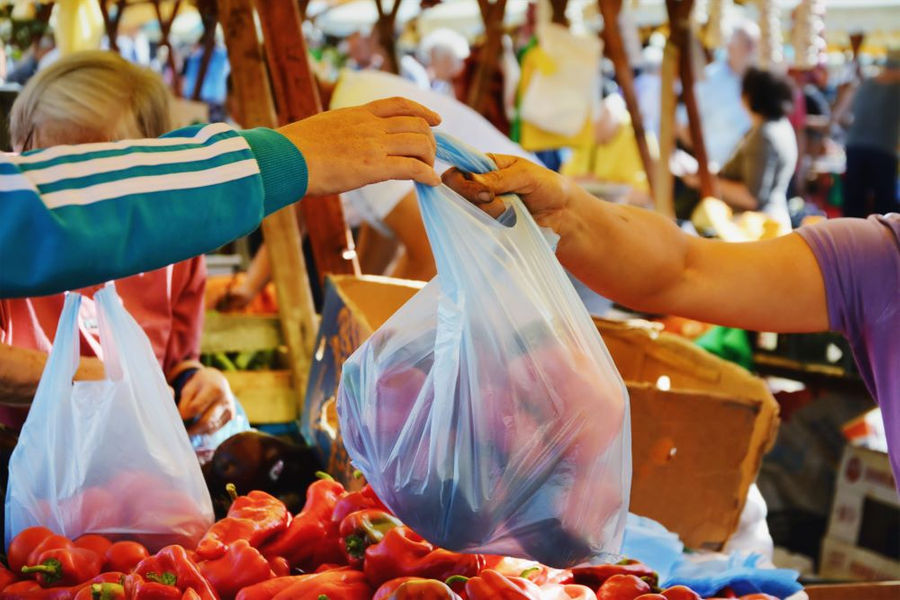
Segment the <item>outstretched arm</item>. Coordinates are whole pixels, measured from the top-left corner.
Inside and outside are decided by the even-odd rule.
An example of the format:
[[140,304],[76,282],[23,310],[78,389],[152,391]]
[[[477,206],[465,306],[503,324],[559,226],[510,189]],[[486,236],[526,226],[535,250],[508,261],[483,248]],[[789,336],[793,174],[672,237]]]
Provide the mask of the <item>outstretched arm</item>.
[[757,330],[791,332],[827,330],[828,321],[823,280],[816,259],[804,240],[795,234],[771,240],[739,244],[702,239],[685,234],[668,219],[645,209],[611,204],[597,199],[563,177],[525,160],[506,156],[493,156],[500,169],[489,174],[464,176],[453,169],[443,176],[446,183],[491,214],[502,212],[502,200],[494,196],[505,193],[518,193],[540,225],[554,229],[561,237],[556,253],[561,262],[574,275],[597,292],[634,309],[685,316],[724,325]]

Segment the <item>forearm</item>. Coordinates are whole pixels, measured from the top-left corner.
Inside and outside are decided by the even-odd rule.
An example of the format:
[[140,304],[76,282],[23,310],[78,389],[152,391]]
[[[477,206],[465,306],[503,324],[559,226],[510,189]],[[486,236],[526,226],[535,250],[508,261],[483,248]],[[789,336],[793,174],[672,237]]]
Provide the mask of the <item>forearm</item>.
[[716,182],[721,199],[727,204],[733,208],[743,211],[752,210],[758,210],[759,206],[758,200],[752,195],[744,183],[719,177],[717,177]]
[[[174,137],[130,142],[54,148],[20,157],[7,158],[1,165],[10,181],[0,203],[0,253],[5,267],[0,270],[0,298],[45,294],[81,287],[165,266],[213,249],[254,229],[264,216],[299,198],[306,185],[305,162],[293,146],[276,132],[252,131],[240,136],[223,125],[175,132]],[[287,177],[290,158],[295,159],[295,175]],[[281,156],[288,149],[293,155]],[[291,194],[290,182],[296,184]]]
[[603,202],[578,188],[572,190],[569,209],[560,214],[558,222],[551,227],[562,235],[556,253],[563,265],[580,280],[597,292],[615,301],[636,309],[651,312],[667,312],[665,294],[681,278],[685,269],[688,247],[688,237],[669,219],[649,210]]
[[252,297],[259,293],[271,279],[271,266],[268,248],[265,244],[262,244],[250,264],[243,285]]
[[[0,403],[18,405],[29,405],[32,401],[49,355],[43,352],[0,344]],[[104,375],[102,363],[97,358],[82,358],[75,379],[102,379]]]

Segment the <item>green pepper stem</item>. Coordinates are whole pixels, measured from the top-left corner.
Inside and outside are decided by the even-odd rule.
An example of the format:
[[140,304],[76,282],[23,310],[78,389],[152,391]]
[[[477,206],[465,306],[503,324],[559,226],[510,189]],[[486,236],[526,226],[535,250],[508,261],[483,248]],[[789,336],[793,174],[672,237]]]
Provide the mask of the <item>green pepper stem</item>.
[[331,481],[334,481],[334,477],[327,473],[328,472],[320,471],[316,471],[315,476],[319,479]]
[[464,583],[468,582],[469,578],[461,575],[452,575],[445,580],[445,584],[449,586],[458,583]]
[[541,568],[537,566],[533,566],[522,571],[520,575],[521,579],[522,578],[528,579],[529,575],[535,572],[540,572]]
[[233,483],[227,483],[225,487],[227,493],[232,501],[237,500],[238,494],[236,487]]

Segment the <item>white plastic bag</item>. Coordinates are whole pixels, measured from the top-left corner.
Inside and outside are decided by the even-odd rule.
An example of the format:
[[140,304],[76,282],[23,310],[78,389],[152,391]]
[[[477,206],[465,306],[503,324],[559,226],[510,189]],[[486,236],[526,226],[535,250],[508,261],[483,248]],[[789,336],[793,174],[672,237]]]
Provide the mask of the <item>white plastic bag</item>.
[[538,44],[537,51],[543,53],[545,62],[552,63],[552,68],[538,69],[533,75],[523,94],[519,110],[523,120],[547,132],[571,137],[577,135],[584,127],[586,120],[591,117],[594,99],[599,93],[599,67],[602,54],[602,45],[597,36],[577,35],[570,32],[568,28],[552,23],[539,24],[537,32]]
[[79,362],[78,314],[82,296],[72,293],[67,294],[50,356],[9,465],[5,530],[6,545],[23,528],[41,524],[72,539],[87,532],[140,541],[153,550],[176,542],[191,548],[213,522],[213,507],[196,458],[166,382],[145,333],[124,308],[111,283],[95,294],[106,380],[72,382]]
[[[629,499],[631,468],[628,394],[592,321],[542,233],[519,199],[510,196],[506,215],[497,222],[447,188],[419,187],[420,205],[439,275],[405,304],[344,363],[337,405],[344,444],[354,465],[361,470],[378,495],[398,517],[431,542],[456,551],[481,552],[531,558],[553,566],[570,566],[619,552]],[[485,172],[494,166],[487,158],[438,133],[438,157],[471,172]]]

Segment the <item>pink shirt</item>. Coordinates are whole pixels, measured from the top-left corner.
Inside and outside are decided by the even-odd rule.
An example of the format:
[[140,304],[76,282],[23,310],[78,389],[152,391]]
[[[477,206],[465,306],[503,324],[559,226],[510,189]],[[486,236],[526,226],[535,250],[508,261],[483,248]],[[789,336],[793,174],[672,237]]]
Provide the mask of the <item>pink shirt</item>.
[[[157,270],[115,281],[117,291],[128,311],[142,327],[149,339],[162,369],[166,373],[180,362],[197,358],[203,324],[206,271],[204,258],[200,256]],[[64,300],[63,294],[0,301],[0,342],[12,346],[50,352]],[[86,296],[81,308],[81,356],[99,356],[100,350],[94,302],[89,299],[100,286],[76,290]],[[0,423],[19,429],[27,413],[27,408],[0,406]]]

